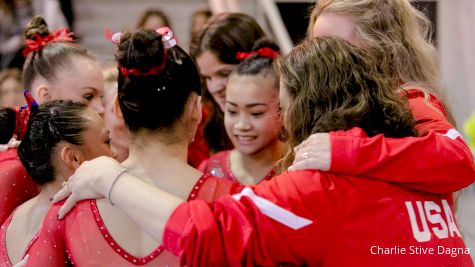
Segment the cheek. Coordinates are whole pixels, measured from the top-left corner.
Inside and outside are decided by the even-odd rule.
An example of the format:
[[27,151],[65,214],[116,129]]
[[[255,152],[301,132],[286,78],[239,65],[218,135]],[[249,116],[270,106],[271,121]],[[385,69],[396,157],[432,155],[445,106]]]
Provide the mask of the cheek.
[[281,130],[282,126],[282,119],[280,114],[277,110],[276,112],[272,113],[267,120],[266,128],[269,134],[275,136],[273,135],[278,136]]
[[215,78],[211,80],[209,80],[207,81],[207,85],[208,89],[212,95],[217,95],[215,94],[221,93],[221,91],[225,89],[228,79],[226,78]]
[[232,133],[233,128],[235,124],[235,120],[234,117],[230,117],[230,116],[226,114],[224,120],[224,124],[225,128],[228,133],[229,136],[229,133]]

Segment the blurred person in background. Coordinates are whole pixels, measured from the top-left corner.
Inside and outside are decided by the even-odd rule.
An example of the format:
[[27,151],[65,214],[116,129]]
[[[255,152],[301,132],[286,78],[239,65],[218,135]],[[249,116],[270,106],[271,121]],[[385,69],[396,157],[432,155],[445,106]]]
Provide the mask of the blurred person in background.
[[162,27],[171,27],[170,19],[166,13],[159,9],[148,9],[143,13],[139,19],[137,24],[137,28],[141,28],[155,30]]
[[0,71],[0,106],[9,107],[19,107],[25,105],[26,103],[23,96],[23,92],[21,82],[21,71],[18,69],[7,69]]

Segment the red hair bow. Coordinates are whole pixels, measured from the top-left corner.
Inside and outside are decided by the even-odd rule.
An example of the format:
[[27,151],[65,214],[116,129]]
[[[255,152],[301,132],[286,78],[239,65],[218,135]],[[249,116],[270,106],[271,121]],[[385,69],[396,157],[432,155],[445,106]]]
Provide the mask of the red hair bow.
[[38,105],[32,96],[29,92],[25,90],[24,95],[25,99],[27,103],[27,108],[23,107],[17,107],[13,108],[15,112],[16,117],[15,120],[15,127],[14,134],[16,135],[16,139],[21,141],[26,133],[28,127],[28,123],[32,109],[36,108]]
[[18,140],[22,140],[27,130],[28,122],[31,110],[27,108],[15,107],[14,110],[16,115],[15,126],[14,135],[16,135],[16,139]]
[[59,29],[52,32],[52,33],[47,36],[43,37],[37,34],[34,35],[32,39],[26,40],[26,46],[24,50],[23,51],[23,55],[26,57],[29,53],[40,50],[44,47],[49,43],[54,42],[73,42],[72,33],[70,32],[66,29]]
[[240,60],[244,60],[252,56],[257,54],[263,57],[267,58],[274,59],[279,56],[279,53],[268,47],[265,47],[260,49],[255,52],[238,52],[236,55],[236,59]]
[[128,77],[129,75],[142,76],[148,76],[157,74],[163,70],[165,66],[166,58],[166,54],[165,52],[162,63],[160,66],[156,66],[149,69],[148,71],[144,72],[139,69],[133,68],[128,69],[124,67],[121,66],[120,69],[121,74],[125,77]]

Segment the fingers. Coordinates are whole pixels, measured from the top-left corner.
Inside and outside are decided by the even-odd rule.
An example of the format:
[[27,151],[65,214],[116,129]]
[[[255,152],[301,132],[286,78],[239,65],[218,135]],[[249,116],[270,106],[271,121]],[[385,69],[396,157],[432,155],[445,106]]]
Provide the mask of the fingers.
[[316,159],[312,158],[308,158],[308,159],[298,161],[293,163],[288,169],[288,171],[292,171],[307,170],[309,169],[314,170],[322,170],[323,168]]
[[71,194],[60,209],[58,213],[58,219],[62,219],[76,204],[77,202],[74,192],[73,194]]
[[314,152],[310,151],[309,152],[306,148],[305,152],[304,150],[301,150],[297,153],[296,154],[294,159],[294,163],[300,161],[302,161],[313,158],[318,158],[318,154]]
[[64,199],[70,195],[70,191],[66,188],[64,187],[60,190],[53,196],[52,203],[56,203]]
[[11,148],[15,148],[19,146],[20,142],[21,141],[16,140],[15,138],[11,138],[7,145]]

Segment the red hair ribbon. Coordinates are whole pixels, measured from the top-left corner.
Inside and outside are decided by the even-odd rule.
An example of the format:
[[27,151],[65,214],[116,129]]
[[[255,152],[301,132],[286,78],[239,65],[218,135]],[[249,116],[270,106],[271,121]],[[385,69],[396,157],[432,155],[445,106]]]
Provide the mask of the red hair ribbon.
[[[129,69],[122,66],[121,65],[120,70],[121,74],[128,78],[129,75],[142,76],[148,76],[157,74],[165,68],[167,55],[167,49],[174,47],[177,43],[176,39],[173,32],[170,28],[166,27],[161,27],[155,31],[162,36],[162,41],[165,48],[164,51],[162,62],[159,66],[151,67],[148,71],[144,72],[139,69],[133,68]],[[117,33],[111,36],[111,41],[114,42],[114,35],[119,34]],[[119,36],[116,38],[120,38],[120,34]]]
[[15,107],[14,110],[16,115],[14,135],[16,135],[16,139],[18,140],[22,140],[27,130],[28,122],[31,110],[27,108]]
[[40,50],[44,47],[49,43],[54,42],[73,42],[72,33],[70,32],[66,29],[59,29],[54,31],[50,34],[44,37],[41,36],[37,34],[34,35],[32,39],[26,40],[26,46],[24,50],[23,51],[23,55],[26,57],[29,53]]
[[16,136],[16,140],[21,140],[24,136],[26,133],[28,127],[28,123],[30,116],[32,110],[38,106],[37,102],[35,100],[31,94],[26,90],[24,92],[24,96],[27,103],[27,108],[25,107],[17,107],[13,108],[15,112],[16,117],[15,120],[15,128],[14,133]]
[[260,49],[255,52],[238,52],[236,55],[236,59],[240,60],[244,60],[252,56],[257,54],[263,57],[267,58],[274,59],[279,56],[279,52],[277,52],[272,49],[268,47],[265,47]]
[[120,66],[120,71],[123,76],[128,77],[129,75],[142,76],[148,76],[157,74],[163,70],[165,66],[166,53],[165,55],[164,53],[164,59],[161,65],[150,68],[148,71],[144,72],[139,69],[135,69],[135,68],[128,69],[124,67]]

